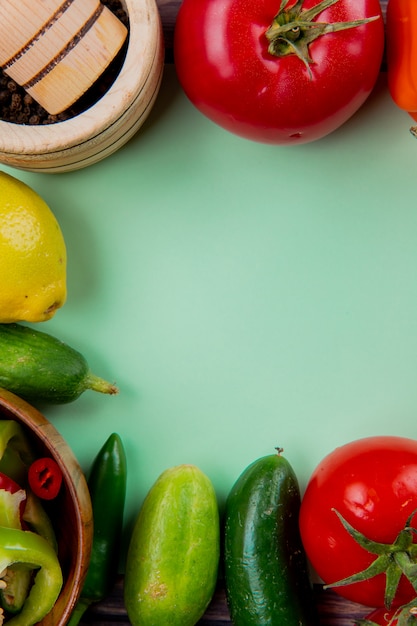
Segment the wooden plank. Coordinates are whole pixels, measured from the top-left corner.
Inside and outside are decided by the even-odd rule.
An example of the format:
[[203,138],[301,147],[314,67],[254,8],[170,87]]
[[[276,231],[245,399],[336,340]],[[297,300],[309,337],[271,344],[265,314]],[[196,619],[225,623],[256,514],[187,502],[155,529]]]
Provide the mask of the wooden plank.
[[[320,585],[315,585],[315,595],[320,617],[320,626],[353,626],[355,619],[362,618],[370,612],[369,608],[345,600],[332,591],[324,591]],[[104,601],[93,606],[88,610],[80,623],[80,626],[126,626],[130,624],[123,600],[123,578],[120,577],[111,595]],[[227,606],[224,588],[219,586],[207,611],[198,624],[202,626],[232,626]]]

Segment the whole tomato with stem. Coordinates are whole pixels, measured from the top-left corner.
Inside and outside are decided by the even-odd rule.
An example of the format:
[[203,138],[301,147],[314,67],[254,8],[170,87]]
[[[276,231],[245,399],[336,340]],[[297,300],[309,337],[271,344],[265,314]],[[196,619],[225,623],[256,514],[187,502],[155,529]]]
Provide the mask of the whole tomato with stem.
[[384,46],[384,24],[379,0],[183,0],[177,16],[174,38],[174,60],[179,80],[187,96],[200,111],[213,121],[231,132],[251,140],[274,144],[304,143],[319,139],[338,128],[357,111],[372,91],[380,71]]
[[376,436],[356,440],[336,448],[319,463],[308,482],[301,504],[299,523],[304,548],[313,567],[326,585],[350,600],[371,607],[384,607],[388,609],[404,605],[414,600],[417,594],[417,537],[415,527],[417,520],[417,441],[409,438],[392,436]]

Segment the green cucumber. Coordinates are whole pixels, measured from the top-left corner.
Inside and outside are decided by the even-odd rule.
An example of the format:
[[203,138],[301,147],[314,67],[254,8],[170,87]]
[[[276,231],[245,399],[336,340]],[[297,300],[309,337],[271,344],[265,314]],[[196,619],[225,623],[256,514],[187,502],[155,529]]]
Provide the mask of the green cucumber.
[[232,488],[226,500],[224,538],[225,581],[227,601],[232,621],[235,626],[310,626],[318,624],[311,583],[309,577],[307,561],[301,541],[298,524],[300,504],[300,493],[297,479],[291,466],[278,449],[278,454],[269,455],[256,460],[244,470]]
[[194,626],[203,615],[212,598],[217,580],[220,546],[220,532],[218,506],[214,489],[208,477],[194,465],[180,465],[164,471],[147,494],[135,524],[128,550],[124,583],[124,599],[129,619],[133,626]]
[[57,404],[72,402],[88,389],[107,394],[117,394],[117,387],[98,377],[91,372],[85,358],[80,353],[61,341],[44,332],[33,329],[27,326],[13,323],[9,324],[0,324],[0,386],[29,401],[39,401]]

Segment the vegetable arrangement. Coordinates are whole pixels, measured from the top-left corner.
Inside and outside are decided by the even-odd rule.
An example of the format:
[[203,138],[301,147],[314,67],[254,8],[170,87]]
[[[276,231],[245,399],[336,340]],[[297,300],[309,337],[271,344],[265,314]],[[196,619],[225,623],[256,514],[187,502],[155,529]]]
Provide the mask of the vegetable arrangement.
[[[357,621],[357,626],[410,626],[417,621],[417,531],[414,527],[417,514],[417,440],[392,436],[375,436],[351,442],[334,450],[322,460],[312,474],[302,500],[296,475],[279,448],[278,453],[259,458],[245,469],[234,484],[227,498],[223,525],[220,529],[224,547],[224,570],[226,594],[232,622],[236,626],[316,626],[319,622],[306,558],[328,588],[357,603],[376,608],[365,619]],[[165,623],[192,626],[200,619],[212,597],[216,580],[218,549],[217,530],[218,520],[213,489],[205,477],[203,496],[196,483],[190,491],[190,485],[204,476],[199,473],[186,477],[187,489],[182,474],[191,472],[191,466],[179,466],[163,473],[146,497],[131,538],[125,577],[125,603],[131,623],[141,625]],[[209,501],[211,513],[203,513],[203,504]]]
[[[251,463],[238,478],[229,493],[225,508],[224,525],[220,525],[216,495],[211,480],[194,465],[182,465],[165,470],[148,492],[130,537],[125,576],[124,600],[131,624],[144,626],[163,623],[181,626],[194,626],[203,615],[213,596],[219,574],[220,544],[224,544],[224,570],[227,601],[234,626],[317,626],[319,622],[306,557],[328,588],[353,601],[376,608],[356,626],[411,626],[417,618],[417,542],[413,523],[417,513],[417,440],[399,437],[378,436],[357,440],[341,446],[325,457],[312,474],[302,500],[296,475],[280,449]],[[20,426],[9,420],[0,421],[0,560],[8,570],[2,575],[7,591],[0,591],[0,601],[10,617],[6,623],[30,626],[38,589],[47,583],[51,593],[43,594],[42,611],[50,611],[63,583],[56,551],[56,542],[51,524],[31,487],[30,468],[35,468],[35,488],[39,488],[39,472],[52,477],[52,492],[60,483],[53,464],[42,458],[36,460]],[[115,582],[122,529],[126,481],[126,457],[120,437],[114,432],[107,440],[93,462],[88,483],[92,499],[95,526],[92,556],[80,599],[69,623],[76,626],[91,603],[104,599]],[[51,493],[40,489],[39,495],[51,499]],[[32,568],[36,568],[36,585],[32,585]]]
[[0,171],[0,221],[4,226],[0,232],[0,266],[4,274],[0,299],[0,386],[29,401],[39,401],[59,404],[72,402],[88,389],[111,395],[118,393],[118,388],[92,373],[85,358],[77,351],[47,333],[24,326],[19,322],[45,323],[65,304],[67,295],[66,280],[67,254],[65,242],[60,226],[50,208],[33,189],[9,174]]
[[[307,559],[328,588],[355,602],[376,607],[360,625],[409,626],[417,621],[417,441],[396,437],[372,437],[342,446],[324,458],[311,477],[302,500],[296,474],[281,452],[257,459],[243,471],[228,495],[222,529],[215,491],[208,477],[193,465],[181,465],[164,471],[147,494],[130,539],[126,566],[124,600],[132,625],[195,626],[213,598],[219,572],[221,542],[224,538],[224,568],[227,602],[235,626],[316,626],[318,622]],[[334,131],[359,109],[373,89],[380,68],[384,43],[383,23],[379,0],[281,0],[278,7],[272,0],[183,0],[176,23],[174,55],[179,79],[189,99],[207,117],[230,132],[251,140],[277,144],[309,143]],[[58,497],[63,479],[52,458],[35,458],[23,433],[13,422],[0,421],[0,603],[10,626],[28,626],[42,619],[55,603],[63,583],[54,530],[41,502]],[[57,403],[72,402],[88,389],[114,395],[118,388],[93,374],[82,354],[48,334],[16,323],[1,323],[0,328],[0,385],[28,400]],[[126,455],[119,435],[112,433],[93,462],[89,483],[94,515],[94,540],[88,574],[69,626],[76,626],[91,603],[104,599],[114,585],[121,538],[126,487]],[[417,77],[413,61],[413,25],[417,17],[414,0],[389,0],[387,17],[388,85],[393,101],[417,120]]]
[[31,626],[41,620],[54,606],[63,585],[63,576],[57,553],[57,544],[52,524],[38,497],[32,490],[28,476],[32,466],[37,460],[22,427],[12,420],[0,420],[0,606],[0,624],[6,620],[10,626]]

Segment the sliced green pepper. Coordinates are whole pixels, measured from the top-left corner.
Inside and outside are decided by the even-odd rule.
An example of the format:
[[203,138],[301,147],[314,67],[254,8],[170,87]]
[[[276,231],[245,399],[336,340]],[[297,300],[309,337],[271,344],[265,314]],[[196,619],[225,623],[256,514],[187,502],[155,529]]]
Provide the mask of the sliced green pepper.
[[109,593],[116,580],[123,520],[127,477],[127,468],[125,452],[120,436],[114,432],[107,440],[94,460],[88,481],[93,510],[94,530],[92,549],[90,562],[80,599],[70,619],[68,626],[76,626],[89,605],[105,598]]
[[[36,458],[24,429],[20,424],[13,420],[0,420],[0,471],[26,489],[26,502],[23,517],[24,521],[29,524],[30,529],[49,540],[53,547],[57,550],[57,542],[52,524],[40,501],[26,484],[27,480],[28,467],[33,463]],[[17,515],[16,511],[9,510],[8,503],[0,499],[0,526],[12,526],[20,528],[20,523],[7,522],[7,516]]]
[[[28,595],[32,580],[32,571],[18,563],[9,566],[3,578],[2,587],[6,584],[6,588],[0,588],[0,605],[10,613],[15,613],[20,611]],[[0,489],[0,526],[3,527],[21,529],[21,518],[22,504],[26,504],[26,494],[24,490],[20,489],[14,492],[9,491],[4,487]]]
[[8,447],[18,453],[25,464],[30,465],[35,458],[27,437],[22,426],[17,422],[13,420],[0,420],[0,459],[2,459],[5,452]]
[[28,489],[25,495],[27,495],[25,509],[23,515],[23,520],[29,527],[29,529],[35,532],[47,540],[55,551],[56,553],[58,550],[58,544],[55,532],[51,520],[42,505],[39,499]]
[[[0,420],[0,475],[2,479],[0,483],[0,527],[6,527],[21,530],[22,505],[24,501],[23,519],[29,528],[48,540],[55,552],[57,552],[57,541],[50,519],[30,490],[19,489],[19,485],[24,486],[27,481],[27,475],[28,467],[36,458],[33,452],[28,438],[23,427],[14,420]],[[0,590],[0,605],[9,613],[20,613],[32,586],[33,569],[24,563],[17,562],[9,565],[3,575],[3,580]],[[13,481],[19,484],[13,485]]]
[[35,533],[13,528],[0,527],[0,571],[6,576],[7,568],[16,564],[20,564],[30,570],[35,570],[33,584],[20,612],[7,621],[8,626],[31,626],[44,618],[54,606],[62,587],[63,581],[62,571],[55,551],[46,540]]
[[0,526],[21,529],[21,504],[26,498],[26,494],[24,490],[19,490],[13,493],[9,492],[4,489],[0,489]]

